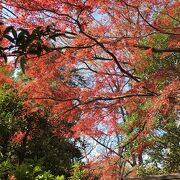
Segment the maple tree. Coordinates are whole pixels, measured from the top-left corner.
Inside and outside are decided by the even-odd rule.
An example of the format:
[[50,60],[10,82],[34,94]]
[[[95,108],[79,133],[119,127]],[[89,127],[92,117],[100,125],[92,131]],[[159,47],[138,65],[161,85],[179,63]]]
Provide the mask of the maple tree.
[[[179,39],[180,35],[179,18],[179,2],[170,0],[147,0],[143,1],[137,0],[95,0],[89,0],[85,1],[71,0],[58,1],[52,0],[47,1],[39,0],[28,1],[24,0],[1,1],[3,8],[4,24],[2,28],[2,46],[1,50],[2,64],[9,57],[14,57],[14,64],[24,72],[16,82],[19,92],[26,95],[26,100],[24,104],[30,111],[36,111],[40,108],[47,107],[51,109],[53,113],[49,120],[56,128],[54,132],[58,137],[65,133],[67,137],[79,138],[84,135],[91,138],[107,150],[109,162],[104,172],[110,167],[119,169],[117,176],[126,176],[143,163],[143,153],[145,149],[154,145],[156,141],[154,137],[157,126],[156,122],[160,119],[165,125],[170,115],[174,114],[173,122],[178,118],[179,100],[179,68]],[[113,147],[103,143],[103,138],[117,139]],[[71,127],[71,131],[64,133],[66,122]],[[8,65],[12,68],[13,61]],[[4,25],[10,26],[4,29]],[[115,168],[114,164],[118,164]]]

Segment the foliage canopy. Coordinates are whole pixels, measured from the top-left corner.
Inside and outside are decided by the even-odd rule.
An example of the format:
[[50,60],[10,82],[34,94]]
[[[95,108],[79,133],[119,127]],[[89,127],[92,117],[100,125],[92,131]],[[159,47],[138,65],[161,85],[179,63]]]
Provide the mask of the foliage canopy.
[[[44,165],[56,175],[60,173],[66,175],[65,167],[69,168],[72,157],[80,157],[79,151],[68,140],[78,141],[82,153],[86,159],[85,171],[78,165],[74,167],[74,177],[78,177],[106,179],[130,177],[140,174],[164,173],[179,172],[179,137],[178,124],[179,117],[180,83],[179,79],[180,71],[180,51],[179,42],[180,38],[179,15],[179,2],[170,0],[89,0],[66,0],[62,1],[56,0],[45,1],[41,0],[1,0],[1,43],[0,52],[1,56],[0,85],[10,86],[11,91],[17,90],[17,95],[12,98],[11,94],[3,95],[5,104],[2,104],[2,117],[6,119],[6,125],[1,123],[2,134],[6,134],[7,138],[21,129],[21,134],[28,143],[29,156],[33,157],[38,156],[46,159]],[[94,142],[100,146],[102,151],[95,161],[87,152],[92,150],[88,143],[90,137],[90,144]],[[57,172],[54,171],[52,162],[63,168]],[[60,163],[57,158],[63,151],[63,157]],[[20,103],[16,103],[17,98],[24,98]],[[26,155],[22,151],[20,155],[23,160]],[[10,107],[9,114],[3,114]],[[9,97],[12,107],[7,103]],[[5,142],[5,149],[10,147]],[[46,154],[51,150],[50,157]],[[19,109],[23,108],[23,114]],[[63,144],[64,149],[59,148]],[[49,158],[53,161],[48,163]]]

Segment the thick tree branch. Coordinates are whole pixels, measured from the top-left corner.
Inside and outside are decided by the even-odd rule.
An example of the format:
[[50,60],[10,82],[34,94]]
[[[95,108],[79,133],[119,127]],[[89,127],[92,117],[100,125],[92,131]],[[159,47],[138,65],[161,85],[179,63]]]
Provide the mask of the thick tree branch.
[[77,101],[79,102],[79,105],[84,105],[92,103],[96,101],[110,101],[122,99],[134,97],[151,97],[156,95],[152,93],[149,93],[145,94],[126,94],[121,96],[109,97],[92,97],[92,100],[84,101],[86,102],[81,102],[80,99],[75,98],[65,99],[60,99],[53,97],[36,97],[28,98],[29,101],[30,99],[33,100],[33,99],[36,100],[50,100],[63,102],[76,100]]
[[115,154],[121,158],[126,162],[127,162],[132,166],[134,165],[121,154],[117,153],[116,151],[102,143],[95,138],[91,136],[92,139],[99,144],[110,151],[111,152]]
[[118,60],[115,55],[106,48],[103,43],[100,42],[95,38],[86,33],[83,29],[79,21],[75,20],[79,28],[81,33],[85,35],[87,37],[95,42],[96,42],[96,44],[100,46],[106,53],[110,55],[118,67],[121,71],[121,72],[125,74],[130,78],[136,81],[137,82],[139,82],[138,77],[136,77],[131,74],[121,66]]
[[150,49],[153,51],[151,52],[157,53],[172,52],[178,52],[179,53],[180,52],[180,48],[167,48],[163,49],[155,48],[148,46],[138,45],[133,46],[136,47],[140,49],[146,50]]

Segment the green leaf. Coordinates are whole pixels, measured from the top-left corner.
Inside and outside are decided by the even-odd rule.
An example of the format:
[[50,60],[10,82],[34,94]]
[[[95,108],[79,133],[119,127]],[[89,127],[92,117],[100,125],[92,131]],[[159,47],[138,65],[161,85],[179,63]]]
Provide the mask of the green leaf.
[[2,55],[4,59],[5,63],[7,63],[7,59],[8,61],[6,54],[2,54]]
[[31,35],[34,35],[39,37],[41,34],[41,28],[43,27],[39,26],[33,30]]
[[12,26],[7,27],[4,31],[3,34],[3,36],[4,36],[10,32],[14,27]]
[[10,36],[8,35],[4,35],[5,38],[11,42],[14,43],[14,39]]
[[23,73],[25,73],[25,68],[26,60],[25,56],[22,56],[20,60],[20,65]]
[[59,33],[51,35],[50,34],[49,38],[55,41],[56,41],[56,38],[62,35]]
[[15,60],[15,69],[17,66],[17,64],[19,57],[18,55],[17,58]]
[[40,166],[35,166],[34,169],[35,174],[37,172],[41,172],[42,170]]
[[61,176],[57,176],[56,179],[57,180],[65,180],[64,176],[62,174]]
[[40,56],[43,49],[42,50],[42,46],[40,42],[37,42],[37,55]]
[[16,50],[11,53],[15,54],[23,54],[23,51],[19,50]]
[[25,32],[23,31],[21,31],[18,36],[16,40],[16,45],[23,44],[25,37]]
[[19,30],[28,36],[30,35],[29,31],[26,29],[24,29],[20,28]]
[[15,29],[14,28],[13,26],[12,28],[12,33],[15,39],[17,39],[17,33]]
[[37,47],[37,45],[35,44],[33,44],[29,47],[28,52],[30,54],[39,54]]
[[50,48],[48,46],[44,45],[42,45],[42,49],[46,51],[46,52],[50,52]]

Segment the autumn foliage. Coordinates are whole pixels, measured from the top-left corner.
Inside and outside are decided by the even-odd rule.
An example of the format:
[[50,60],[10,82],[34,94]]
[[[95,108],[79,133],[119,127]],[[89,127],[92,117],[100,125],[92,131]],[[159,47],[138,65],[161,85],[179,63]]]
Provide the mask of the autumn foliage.
[[[174,123],[178,118],[180,85],[179,77],[180,73],[179,55],[180,49],[179,44],[180,36],[179,15],[180,5],[178,1],[166,0],[95,0],[87,0],[83,1],[77,0],[7,0],[1,2],[2,6],[1,45],[1,57],[0,84],[13,84],[12,88],[18,89],[19,96],[25,97],[23,104],[29,114],[44,109],[50,111],[51,115],[48,120],[54,127],[54,134],[59,137],[73,138],[78,140],[85,136],[105,149],[99,154],[99,161],[95,161],[85,153],[86,171],[102,180],[115,179],[127,176],[137,175],[139,166],[143,164],[143,154],[145,150],[156,145],[156,129],[159,124],[167,124],[170,117]],[[23,132],[16,132],[12,141],[20,142]]]

